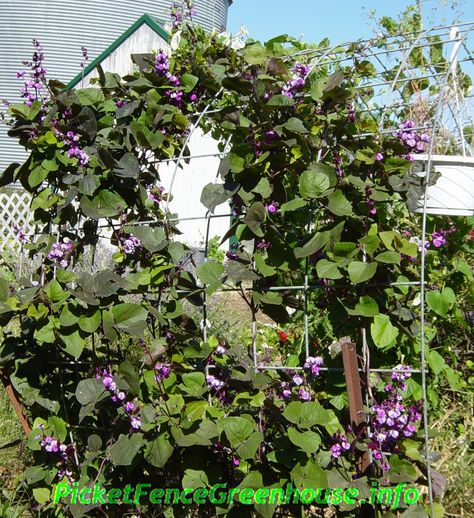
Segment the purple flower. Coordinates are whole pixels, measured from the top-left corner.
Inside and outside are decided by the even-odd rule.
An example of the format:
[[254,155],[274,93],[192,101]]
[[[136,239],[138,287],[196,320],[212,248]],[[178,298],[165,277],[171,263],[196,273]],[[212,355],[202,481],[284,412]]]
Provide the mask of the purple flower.
[[[397,372],[399,371],[410,370],[410,366],[400,364],[395,367],[393,372],[391,376],[391,379],[395,381],[403,381],[411,377],[411,372]],[[387,385],[388,388],[388,386],[392,387],[392,385]]]
[[122,100],[120,99],[116,101],[116,106],[117,108],[121,108],[127,105],[127,101],[126,100]]
[[432,243],[435,248],[440,248],[440,247],[445,245],[446,243],[445,232],[441,231],[439,232],[433,232],[432,235]]
[[227,351],[227,350],[223,344],[219,344],[216,349],[216,352],[221,355],[226,353]]
[[13,225],[13,227],[14,231],[20,241],[25,241],[27,240],[23,227],[18,226],[15,222]]
[[179,78],[176,76],[168,72],[166,75],[166,76],[168,80],[171,85],[176,86],[180,86],[181,83]]
[[161,50],[160,50],[155,59],[155,72],[156,72],[160,75],[165,77],[169,70],[169,59],[166,53],[165,53]]
[[133,254],[141,245],[141,243],[140,239],[132,235],[128,236],[130,237],[124,239],[123,242],[123,246],[125,253],[129,254]]
[[105,388],[110,391],[115,391],[116,389],[116,384],[113,380],[113,378],[111,374],[107,374],[103,379],[102,382]]
[[305,362],[304,367],[305,370],[309,370],[313,376],[318,376],[320,371],[320,369],[323,364],[323,359],[320,357],[308,357]]
[[17,71],[16,73],[16,77],[19,78],[19,79],[24,77],[25,75],[25,71]]
[[268,130],[270,131],[266,131],[264,135],[264,143],[268,145],[273,144],[278,138],[278,134],[273,130]]
[[350,449],[350,445],[345,435],[339,433],[334,435],[333,435],[332,439],[335,443],[331,447],[331,455],[333,459],[339,458],[342,454]]
[[179,107],[180,107],[182,102],[183,96],[183,92],[178,90],[174,91],[169,90],[165,92],[171,104],[173,104]]
[[270,214],[274,214],[279,211],[278,210],[279,205],[277,202],[273,201],[269,204],[266,204],[265,207],[268,213]]
[[282,89],[282,94],[290,98],[293,98],[295,94],[303,88],[305,84],[305,80],[310,70],[308,66],[300,63],[296,63],[293,72],[292,79],[286,82]]
[[295,385],[299,386],[303,384],[304,382],[304,378],[298,374],[295,374],[292,379]]
[[259,250],[266,250],[271,247],[271,244],[262,239],[257,244],[256,248]]
[[342,448],[340,444],[335,444],[331,446],[331,454],[332,458],[336,459],[340,457],[342,453]]
[[171,372],[171,366],[168,364],[166,364],[159,363],[155,365],[155,378],[157,381],[161,381],[169,377]]
[[193,103],[197,102],[199,99],[200,98],[196,95],[198,94],[192,93],[190,96],[190,102]]
[[348,118],[349,122],[354,123],[356,120],[356,115],[355,108],[353,104],[351,104],[348,109]]
[[127,402],[124,406],[124,408],[125,412],[130,414],[131,413],[135,410],[135,406],[133,402]]
[[384,159],[384,155],[380,152],[377,152],[375,156],[375,160],[378,161],[382,161]]
[[73,245],[69,238],[65,237],[62,241],[57,242],[53,244],[51,250],[48,254],[48,259],[53,260],[57,260],[60,266],[64,268],[68,266],[69,261],[68,256],[73,249]]
[[310,393],[303,388],[300,388],[298,391],[298,395],[301,400],[305,401],[309,401],[311,398]]
[[411,372],[399,372],[411,368],[406,365],[398,365],[395,369],[391,376],[391,383],[387,384],[384,390],[387,394],[387,398],[379,404],[374,404],[371,408],[372,415],[370,419],[371,430],[368,435],[371,440],[368,446],[372,451],[374,460],[383,460],[383,453],[396,452],[398,447],[398,441],[404,437],[411,437],[416,430],[415,424],[421,420],[421,401],[407,408],[402,402],[403,398],[400,392],[406,391],[406,387],[405,380],[411,376]]
[[132,427],[133,428],[137,430],[141,428],[141,420],[139,416],[133,416],[131,419],[131,423],[130,423]]
[[211,388],[217,391],[223,388],[225,384],[224,381],[220,380],[214,376],[210,374],[206,376],[206,381],[210,388]]

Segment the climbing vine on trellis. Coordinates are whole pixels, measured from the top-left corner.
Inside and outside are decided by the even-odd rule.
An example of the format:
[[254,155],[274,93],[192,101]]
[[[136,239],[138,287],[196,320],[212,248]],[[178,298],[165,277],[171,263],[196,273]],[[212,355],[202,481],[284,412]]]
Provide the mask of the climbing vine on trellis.
[[[175,33],[172,56],[160,50],[148,65],[126,77],[100,70],[95,86],[69,91],[42,72],[42,50],[37,42],[32,75],[35,81],[23,103],[10,106],[11,132],[31,154],[23,164],[12,164],[1,177],[2,186],[17,181],[30,193],[36,235],[24,245],[30,255],[44,260],[29,279],[17,278],[4,265],[1,282],[2,365],[35,422],[28,442],[36,461],[24,474],[42,510],[50,509],[51,487],[60,481],[77,481],[80,488],[94,481],[112,488],[145,481],[161,487],[208,487],[225,479],[229,487],[282,487],[290,482],[297,487],[345,487],[356,484],[362,496],[367,495],[372,481],[413,482],[426,473],[418,433],[420,420],[419,333],[417,305],[420,250],[412,238],[418,227],[406,217],[405,199],[422,191],[409,174],[414,153],[426,151],[431,138],[398,110],[392,132],[382,131],[364,108],[374,94],[369,84],[376,71],[365,58],[366,46],[356,44],[339,52],[350,64],[311,63],[311,52],[320,50],[283,35],[263,44],[249,40],[245,46],[189,25]],[[208,337],[187,312],[185,301],[202,308],[209,296],[223,288],[241,292],[255,324],[261,311],[283,326],[290,320],[301,321],[312,311],[324,317],[335,339],[346,337],[361,345],[363,328],[376,374],[365,382],[371,396],[364,427],[350,430],[338,343],[322,343],[320,327],[308,327],[299,352],[273,370],[259,367],[254,337],[243,359],[223,337]],[[159,161],[180,156],[186,161],[188,136],[197,125],[231,150],[221,163],[218,182],[205,186],[201,200],[209,211],[230,200],[234,219],[228,235],[237,238],[224,263],[209,259],[192,274],[184,266],[189,251],[179,240],[177,217],[168,211],[169,194],[160,185]],[[104,221],[116,251],[112,268],[89,273],[75,269],[85,252],[94,248],[103,230]],[[199,515],[299,512],[298,505],[284,507],[256,504],[253,512],[234,502],[199,507]],[[433,302],[433,312],[445,316],[455,306],[446,287]],[[434,262],[451,229],[446,228],[433,235],[430,257]],[[372,451],[370,471],[360,474],[356,469],[360,450]],[[180,504],[166,510],[168,516],[180,516],[191,510]],[[341,504],[339,513],[357,513],[357,505]],[[443,370],[454,384],[457,375],[446,365]],[[7,328],[12,320],[20,324],[18,333]],[[397,366],[389,381],[382,373]],[[123,502],[124,513],[138,507]],[[68,503],[62,502],[59,509],[67,515]]]

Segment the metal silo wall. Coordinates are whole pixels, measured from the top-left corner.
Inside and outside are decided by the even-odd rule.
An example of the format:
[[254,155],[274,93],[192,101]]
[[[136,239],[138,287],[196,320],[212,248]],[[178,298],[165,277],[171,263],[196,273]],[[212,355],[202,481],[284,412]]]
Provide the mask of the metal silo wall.
[[[165,23],[169,20],[169,9],[173,0],[0,0],[0,98],[15,102],[20,101],[19,90],[23,82],[16,78],[15,72],[22,68],[21,61],[32,57],[32,38],[37,38],[43,45],[48,76],[68,83],[80,70],[81,46],[88,47],[90,61],[101,53],[135,22],[139,17],[146,13]],[[196,15],[195,20],[207,30],[217,29],[222,30],[226,25],[229,0],[195,0]],[[0,120],[0,174],[12,161],[21,161],[26,156],[14,139],[8,138],[6,134],[7,129]]]

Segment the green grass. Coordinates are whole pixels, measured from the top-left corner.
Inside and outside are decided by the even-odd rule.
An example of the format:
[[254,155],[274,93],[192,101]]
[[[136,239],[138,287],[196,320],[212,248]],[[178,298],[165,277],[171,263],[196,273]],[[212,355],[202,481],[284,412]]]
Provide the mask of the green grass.
[[442,402],[444,413],[435,423],[434,427],[440,435],[433,442],[432,449],[441,456],[434,466],[437,471],[447,478],[447,489],[442,501],[446,511],[446,517],[452,518],[459,517],[474,517],[474,419],[473,410],[474,394],[470,393],[459,399],[447,398]]
[[[24,432],[18,421],[16,414],[11,404],[4,387],[0,384],[0,472],[6,470],[16,472],[21,471],[21,443],[25,438]],[[7,446],[13,442],[14,446]]]

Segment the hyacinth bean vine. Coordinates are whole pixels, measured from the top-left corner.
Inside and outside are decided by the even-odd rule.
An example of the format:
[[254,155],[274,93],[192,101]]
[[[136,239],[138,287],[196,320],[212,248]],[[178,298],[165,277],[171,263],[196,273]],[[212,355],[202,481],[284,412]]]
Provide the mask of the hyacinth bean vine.
[[[24,103],[9,106],[10,132],[30,153],[24,164],[12,164],[1,176],[2,186],[17,180],[32,196],[31,210],[37,229],[36,236],[22,236],[27,253],[43,262],[30,278],[16,278],[5,262],[2,266],[0,361],[28,410],[34,428],[27,442],[35,459],[24,475],[41,511],[49,512],[51,489],[60,481],[76,481],[80,487],[96,482],[111,488],[148,481],[155,487],[208,487],[224,481],[231,487],[342,487],[357,486],[366,497],[371,484],[426,483],[420,436],[420,377],[405,370],[419,365],[418,288],[390,283],[419,280],[420,247],[415,224],[401,218],[409,192],[416,192],[407,175],[414,155],[425,150],[431,136],[414,132],[413,122],[400,113],[394,130],[382,139],[372,118],[358,109],[372,93],[354,88],[370,77],[373,70],[359,57],[357,44],[347,51],[353,58],[350,67],[313,66],[297,53],[311,47],[283,35],[264,44],[233,45],[228,39],[182,23],[175,15],[176,48],[171,55],[161,49],[138,71],[123,78],[100,69],[96,85],[71,91],[46,76],[43,51],[37,41]],[[210,106],[199,126],[232,150],[220,167],[220,182],[206,186],[200,198],[209,211],[230,200],[234,216],[229,234],[237,238],[223,264],[211,259],[191,274],[185,266],[188,255],[167,208],[168,195],[160,185],[159,160],[177,157],[199,112]],[[310,329],[309,358],[304,357],[304,340],[285,364],[303,370],[276,371],[254,370],[250,342],[243,357],[223,335],[203,340],[201,328],[187,313],[187,302],[200,307],[206,297],[225,285],[240,289],[254,318],[263,311],[284,328],[287,322],[302,322],[304,299],[293,291],[271,292],[271,286],[304,284],[305,277],[320,289],[309,292],[307,305],[320,319]],[[343,366],[336,341],[346,335],[360,347],[362,327],[366,327],[372,367],[399,368],[392,376],[371,376],[365,427],[351,431],[343,372],[321,370]],[[218,505],[139,508],[133,504],[86,509],[90,516],[127,512],[151,516],[166,511],[166,516],[245,516],[302,515],[300,506],[255,505],[249,508],[235,501]],[[113,268],[88,272],[78,267],[100,237],[107,236],[116,248]],[[447,316],[454,304],[446,287],[431,299],[437,317]],[[427,254],[435,260],[438,249],[448,246],[450,228],[436,229]],[[355,469],[361,451],[372,451],[372,465],[364,475]],[[343,516],[356,516],[359,506],[342,503],[333,510]],[[445,363],[440,370],[455,384],[457,374]],[[57,516],[70,516],[67,502],[56,508]],[[8,330],[11,321],[19,323],[19,332]],[[311,512],[323,512],[329,505],[322,503]],[[290,335],[282,330],[279,341],[286,342]],[[416,509],[423,516],[425,500]],[[105,221],[109,234],[99,224]]]

